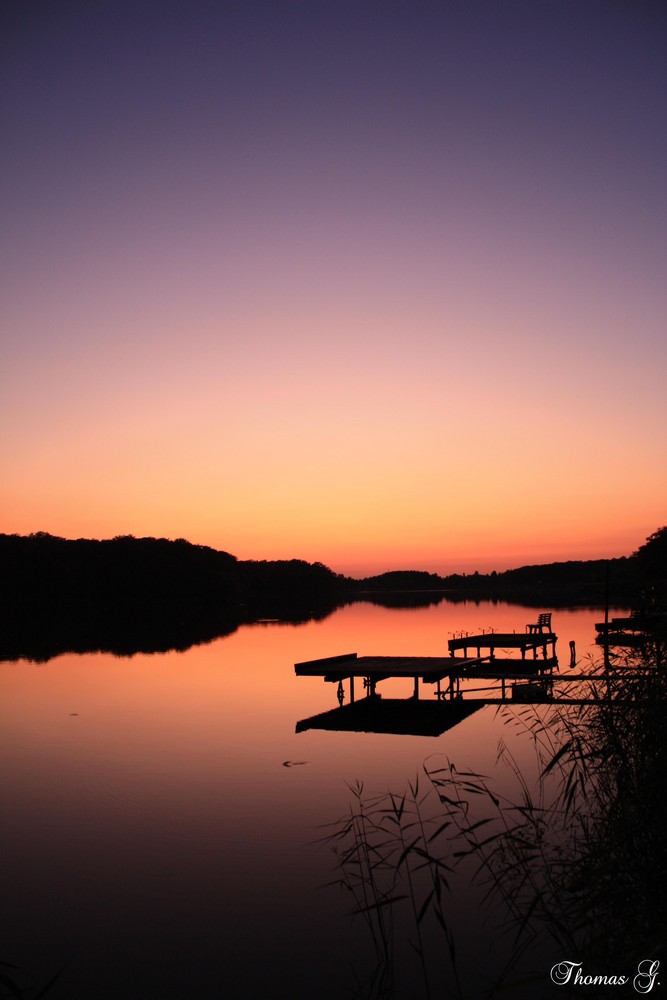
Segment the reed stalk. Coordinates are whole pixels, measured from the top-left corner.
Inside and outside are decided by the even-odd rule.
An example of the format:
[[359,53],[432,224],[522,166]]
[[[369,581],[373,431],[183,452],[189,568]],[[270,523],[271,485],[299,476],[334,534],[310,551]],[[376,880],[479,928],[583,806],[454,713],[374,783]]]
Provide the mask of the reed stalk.
[[[482,904],[495,914],[496,933],[504,933],[508,944],[487,993],[538,984],[549,970],[532,968],[533,954],[580,955],[587,964],[602,971],[632,965],[646,957],[663,960],[667,935],[667,808],[662,788],[667,767],[667,678],[661,649],[623,657],[610,657],[605,666],[606,687],[598,698],[591,683],[589,704],[502,708],[507,724],[529,736],[535,752],[537,781],[525,774],[505,741],[500,742],[495,776],[460,770],[451,761],[431,757],[424,764],[425,787],[417,780],[403,793],[390,792],[365,801],[362,785],[355,785],[354,821],[335,825],[337,844],[349,842],[337,855],[341,884],[362,895],[356,910],[370,920],[376,954],[388,970],[397,960],[388,953],[410,941],[418,957],[425,998],[466,995],[455,943],[455,922],[445,916],[455,907],[451,878],[468,879],[483,892]],[[496,790],[498,775],[512,775],[515,793],[505,797]],[[445,951],[424,928],[437,929]],[[394,978],[384,977],[385,989],[395,989]],[[384,919],[394,916],[391,933]]]

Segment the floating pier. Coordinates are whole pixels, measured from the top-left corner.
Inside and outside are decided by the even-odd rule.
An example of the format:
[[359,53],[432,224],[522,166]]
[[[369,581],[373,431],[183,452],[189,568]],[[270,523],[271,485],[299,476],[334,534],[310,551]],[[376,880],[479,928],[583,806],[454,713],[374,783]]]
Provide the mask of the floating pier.
[[[520,651],[522,662],[528,658],[528,654],[532,654],[532,660],[540,658],[544,661],[551,661],[553,666],[557,662],[556,653],[556,645],[557,637],[551,630],[542,632],[508,633],[499,633],[493,632],[474,635],[464,635],[450,639],[448,645],[451,656],[455,656],[458,651],[462,651],[464,657],[468,656],[469,650],[475,650],[479,659],[482,650],[488,650],[487,658],[494,662],[498,661],[496,650],[504,651],[512,649]],[[514,660],[501,660],[500,662],[517,662]]]
[[667,613],[658,611],[633,611],[629,617],[616,617],[604,622],[596,623],[595,627],[597,632],[596,643],[605,647],[612,647],[641,648],[649,641],[654,641],[660,637],[664,640],[667,630]]
[[[550,674],[557,665],[556,648],[557,636],[549,630],[506,633],[487,632],[482,634],[457,636],[448,641],[449,656],[437,657],[360,656],[350,653],[302,662],[294,664],[296,676],[322,676],[325,682],[338,684],[338,700],[341,708],[345,699],[344,683],[349,685],[349,703],[354,704],[357,691],[354,681],[361,682],[366,697],[375,697],[377,685],[388,678],[408,678],[414,680],[413,699],[419,699],[420,683],[434,685],[436,699],[454,699],[460,696],[460,683],[463,678],[500,679],[502,686],[502,696],[505,697],[505,681],[511,679],[534,679],[536,675]],[[512,651],[518,651],[521,657],[506,655]]]
[[[328,683],[337,684],[338,707],[297,722],[296,731],[303,732],[311,729],[428,736],[437,736],[452,728],[486,705],[522,704],[598,705],[609,696],[610,684],[644,676],[643,672],[624,667],[620,672],[607,668],[599,672],[557,672],[556,635],[550,629],[550,614],[543,614],[522,633],[500,633],[491,631],[473,635],[456,635],[448,641],[449,655],[440,657],[360,656],[350,653],[296,663],[294,667],[297,676],[320,676]],[[376,689],[379,684],[388,678],[407,678],[413,681],[413,695],[406,698],[383,698]],[[496,686],[460,687],[463,680],[493,680]],[[436,698],[420,698],[421,684],[429,685]],[[583,691],[576,687],[580,682],[588,685]],[[572,652],[571,667],[576,663]],[[346,686],[349,700],[345,704]]]

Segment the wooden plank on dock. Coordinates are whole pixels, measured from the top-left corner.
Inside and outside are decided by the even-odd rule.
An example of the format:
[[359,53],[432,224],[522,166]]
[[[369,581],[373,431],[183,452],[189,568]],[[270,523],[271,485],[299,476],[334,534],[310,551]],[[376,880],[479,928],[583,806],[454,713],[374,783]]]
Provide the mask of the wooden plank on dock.
[[460,671],[464,668],[479,665],[490,660],[489,656],[468,658],[434,657],[359,656],[334,657],[294,664],[296,676],[322,676],[326,681],[333,682],[353,677],[370,678],[377,681],[388,677],[407,678],[420,678],[427,683],[433,683]]
[[554,632],[532,633],[497,633],[496,632],[456,637],[447,641],[450,652],[469,648],[494,650],[500,648],[510,648],[524,650],[532,650],[536,648],[542,648],[557,641],[557,636]]
[[[330,664],[334,664],[357,659],[357,652],[349,653],[314,659],[315,660],[304,661],[295,664],[295,669],[298,675],[320,675],[321,671],[314,669],[320,665],[326,666]],[[309,668],[313,668],[312,672]]]

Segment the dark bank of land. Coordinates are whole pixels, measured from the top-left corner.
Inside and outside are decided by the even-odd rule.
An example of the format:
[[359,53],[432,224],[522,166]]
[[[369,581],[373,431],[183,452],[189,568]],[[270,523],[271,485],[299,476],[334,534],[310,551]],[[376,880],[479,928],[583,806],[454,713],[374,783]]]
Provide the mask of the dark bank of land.
[[639,607],[664,601],[667,572],[667,527],[662,527],[630,556],[607,560],[573,561],[523,567],[502,572],[440,575],[416,571],[398,571],[358,580],[337,574],[324,565],[297,560],[258,561],[237,559],[233,554],[180,540],[120,536],[109,540],[65,539],[40,532],[26,536],[0,534],[0,658],[46,659],[65,651],[104,650],[124,655],[136,652],[185,648],[234,631],[240,624],[267,618],[297,622],[326,616],[336,607],[360,599],[388,606],[422,606],[447,600],[507,600],[529,606],[564,606],[612,603]]

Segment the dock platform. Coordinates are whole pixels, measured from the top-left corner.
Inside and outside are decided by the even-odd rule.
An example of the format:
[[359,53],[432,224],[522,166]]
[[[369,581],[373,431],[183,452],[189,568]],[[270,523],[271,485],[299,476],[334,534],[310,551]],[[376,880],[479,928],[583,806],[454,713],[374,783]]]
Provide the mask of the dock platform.
[[[377,684],[389,678],[411,678],[414,683],[414,698],[419,698],[419,682],[435,685],[437,698],[456,698],[460,693],[460,682],[463,678],[496,679],[521,679],[552,672],[558,663],[555,653],[556,636],[553,632],[531,633],[487,633],[449,639],[449,656],[438,657],[362,656],[350,653],[297,663],[294,665],[296,676],[321,676],[325,682],[338,684],[338,702],[342,706],[344,698],[343,682],[349,682],[349,702],[355,702],[355,680],[361,680],[367,696],[375,696]],[[522,658],[500,655],[512,650],[518,650]],[[442,687],[442,681],[447,682],[445,691]]]
[[532,653],[532,658],[537,659],[540,655],[543,659],[556,658],[556,649],[557,635],[549,630],[544,632],[506,633],[491,632],[473,635],[464,635],[452,638],[448,642],[448,647],[451,655],[455,656],[458,651],[462,651],[464,656],[468,655],[468,650],[475,650],[479,658],[482,650],[489,650],[488,656],[492,659],[496,659],[496,651],[514,649],[520,652],[522,660],[526,659],[528,653]]
[[[523,632],[488,632],[471,635],[456,635],[448,641],[449,656],[361,656],[349,653],[296,663],[294,667],[297,676],[322,677],[326,683],[337,684],[338,707],[299,721],[296,731],[303,732],[311,729],[436,736],[457,725],[485,705],[529,704],[568,705],[576,706],[597,705],[612,698],[612,685],[645,675],[625,665],[620,669],[579,672],[572,669],[560,674],[556,654],[557,635],[550,629],[550,614],[543,614]],[[413,696],[405,698],[383,698],[376,690],[377,685],[388,678],[407,678],[414,682]],[[420,699],[420,683],[435,687],[435,698]],[[490,680],[496,682],[492,687],[462,685],[463,680]],[[612,626],[636,626],[634,618],[630,621],[613,621]],[[355,683],[363,687],[363,695],[355,701]],[[349,684],[349,702],[345,704],[345,684]],[[613,699],[623,704],[623,696],[616,691]],[[576,666],[571,650],[570,667]]]
[[[361,679],[367,694],[373,696],[378,683],[389,678],[410,678],[414,680],[415,696],[419,693],[419,681],[436,685],[439,694],[442,680],[467,669],[481,665],[488,657],[457,658],[455,664],[452,657],[406,657],[384,656],[358,656],[356,652],[294,664],[296,676],[320,676],[327,682],[342,685],[343,681],[349,681],[350,703],[355,701],[355,680]],[[342,705],[342,700],[339,686],[339,700]]]

